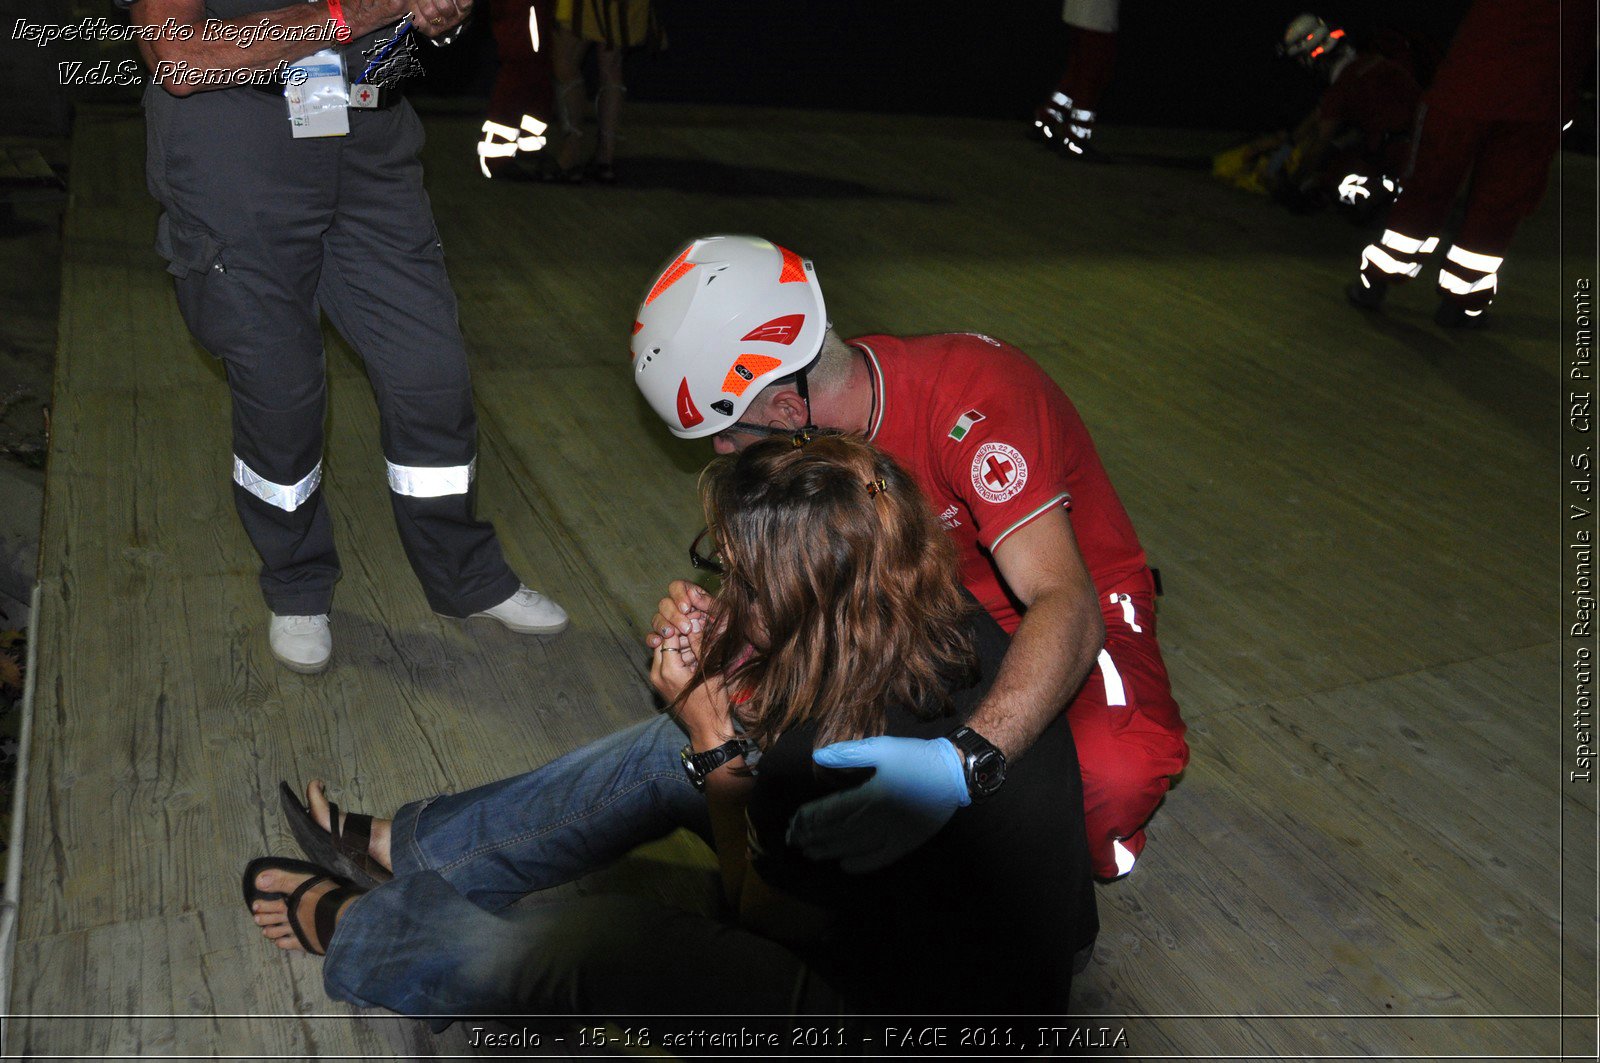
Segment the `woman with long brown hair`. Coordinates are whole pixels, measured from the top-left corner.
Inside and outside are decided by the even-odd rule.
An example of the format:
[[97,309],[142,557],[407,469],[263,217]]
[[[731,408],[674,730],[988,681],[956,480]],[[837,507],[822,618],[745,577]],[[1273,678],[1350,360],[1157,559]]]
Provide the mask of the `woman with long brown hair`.
[[[883,871],[847,876],[836,863],[806,861],[783,840],[789,818],[801,802],[861,780],[813,765],[811,750],[836,740],[932,737],[946,733],[977,704],[1005,651],[1005,636],[960,588],[949,538],[907,474],[887,456],[854,437],[823,437],[802,445],[783,439],[760,443],[712,464],[701,481],[712,561],[724,575],[716,616],[688,645],[658,647],[652,660],[651,681],[689,738],[684,760],[702,791],[735,925],[632,897],[598,897],[501,912],[462,881],[409,861],[418,819],[437,803],[452,803],[451,819],[464,819],[496,785],[402,809],[393,822],[376,822],[396,877],[364,893],[309,864],[272,858],[251,862],[243,884],[256,921],[279,947],[326,951],[325,986],[339,1000],[427,1016],[565,1011],[591,1015],[965,1010],[1060,1014],[1065,1009],[1075,955],[1091,944],[1096,927],[1072,734],[1058,719],[990,799],[962,810],[927,844]],[[481,854],[504,867],[514,853]]]

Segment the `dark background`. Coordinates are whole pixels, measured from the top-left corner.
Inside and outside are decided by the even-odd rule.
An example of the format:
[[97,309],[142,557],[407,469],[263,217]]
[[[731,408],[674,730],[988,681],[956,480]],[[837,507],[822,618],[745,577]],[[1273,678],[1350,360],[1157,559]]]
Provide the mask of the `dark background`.
[[[628,61],[627,78],[633,99],[1021,118],[1053,88],[1062,66],[1066,37],[1059,0],[1007,0],[986,4],[948,0],[808,0],[804,3],[656,0],[669,47],[657,54],[635,53]],[[1303,0],[1176,4],[1168,0],[1127,0],[1122,8],[1116,76],[1101,105],[1108,123],[1256,130],[1286,125],[1306,113],[1319,91],[1306,72],[1273,52],[1287,21],[1308,8]],[[1409,4],[1353,0],[1313,10],[1359,39],[1382,27],[1399,30],[1442,53],[1471,0],[1426,0]],[[493,75],[493,42],[482,17],[458,47],[429,56],[431,94],[486,94]]]

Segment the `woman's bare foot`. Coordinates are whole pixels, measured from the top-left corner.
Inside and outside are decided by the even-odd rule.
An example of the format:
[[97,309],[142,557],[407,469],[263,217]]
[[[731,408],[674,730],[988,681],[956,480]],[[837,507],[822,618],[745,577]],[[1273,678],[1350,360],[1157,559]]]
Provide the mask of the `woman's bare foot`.
[[[390,856],[390,845],[392,820],[373,817],[367,853],[384,868],[393,872]],[[331,832],[329,802],[325,793],[325,783],[321,780],[315,779],[308,782],[306,789],[306,804],[318,825]],[[340,825],[341,831],[349,814],[342,812]]]
[[[253,920],[261,929],[263,936],[284,951],[305,951],[305,947],[296,936],[288,918],[286,900],[257,900],[251,906]],[[296,915],[300,925],[317,951],[325,953],[328,943],[317,939],[315,912],[318,900],[340,884],[335,880],[329,879],[311,888],[302,898]],[[312,875],[272,869],[267,869],[255,877],[255,886],[262,891],[290,895]],[[340,905],[337,918],[341,917],[354,897],[350,897]]]

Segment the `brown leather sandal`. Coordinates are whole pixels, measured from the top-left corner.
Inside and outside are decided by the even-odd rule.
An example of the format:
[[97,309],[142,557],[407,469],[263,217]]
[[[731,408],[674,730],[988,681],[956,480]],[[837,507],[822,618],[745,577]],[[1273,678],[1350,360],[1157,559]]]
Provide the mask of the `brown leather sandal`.
[[329,801],[331,831],[321,827],[288,783],[280,781],[280,805],[297,843],[311,861],[332,871],[362,889],[369,890],[393,878],[392,873],[369,855],[372,816],[349,812],[341,826],[339,805]]
[[[326,954],[326,946],[335,932],[338,910],[346,900],[366,893],[318,865],[292,859],[268,856],[252,860],[246,867],[243,877],[243,891],[247,909],[252,909],[255,901],[285,901],[289,926],[298,941],[308,954],[322,956]],[[290,894],[263,890],[255,885],[256,877],[265,870],[276,870],[311,876]],[[338,884],[318,899],[314,912],[315,941],[307,934],[298,917],[298,908],[306,893],[315,886],[328,880]]]

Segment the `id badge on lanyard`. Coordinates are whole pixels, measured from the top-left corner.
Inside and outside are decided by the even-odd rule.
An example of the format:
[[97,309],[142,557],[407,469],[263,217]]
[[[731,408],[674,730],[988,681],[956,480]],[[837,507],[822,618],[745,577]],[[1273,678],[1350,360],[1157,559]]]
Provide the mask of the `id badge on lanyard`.
[[300,138],[343,136],[349,133],[348,109],[350,104],[349,86],[345,70],[343,52],[332,48],[320,51],[289,64],[285,91],[293,137]]

